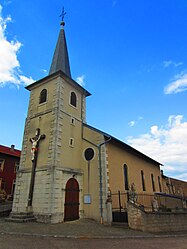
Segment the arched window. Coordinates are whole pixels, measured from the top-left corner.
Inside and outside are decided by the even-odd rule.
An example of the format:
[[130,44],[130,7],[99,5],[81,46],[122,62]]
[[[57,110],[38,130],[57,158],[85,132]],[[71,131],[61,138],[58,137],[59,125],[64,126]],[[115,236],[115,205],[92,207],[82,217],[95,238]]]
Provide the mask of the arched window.
[[70,99],[70,104],[75,107],[77,107],[77,97],[75,93],[76,92],[71,92]]
[[145,191],[146,191],[145,183],[144,174],[143,170],[141,170],[141,174],[142,186],[142,190]]
[[44,89],[40,92],[39,104],[46,102],[47,98],[47,91],[48,90]]
[[128,168],[126,164],[125,163],[123,167],[124,175],[124,180],[125,190],[129,190],[128,176]]
[[153,192],[155,192],[155,188],[154,175],[152,173],[151,176],[152,186]]

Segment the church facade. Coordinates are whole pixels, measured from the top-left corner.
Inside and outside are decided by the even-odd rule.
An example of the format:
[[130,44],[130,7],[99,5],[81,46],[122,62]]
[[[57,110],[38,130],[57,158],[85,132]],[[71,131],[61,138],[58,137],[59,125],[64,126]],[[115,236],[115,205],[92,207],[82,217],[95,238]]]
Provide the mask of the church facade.
[[47,223],[55,223],[82,218],[91,218],[104,223],[111,221],[112,213],[110,197],[112,193],[119,191],[128,192],[131,185],[134,184],[137,193],[146,193],[150,194],[163,191],[160,169],[161,164],[158,162],[108,134],[86,124],[86,100],[91,94],[71,78],[67,47],[64,29],[64,22],[62,22],[60,31],[49,74],[48,76],[26,87],[30,92],[30,98],[24,133],[21,157],[19,170],[17,174],[16,186],[11,217],[15,219],[19,217],[26,218],[32,215],[37,221]]

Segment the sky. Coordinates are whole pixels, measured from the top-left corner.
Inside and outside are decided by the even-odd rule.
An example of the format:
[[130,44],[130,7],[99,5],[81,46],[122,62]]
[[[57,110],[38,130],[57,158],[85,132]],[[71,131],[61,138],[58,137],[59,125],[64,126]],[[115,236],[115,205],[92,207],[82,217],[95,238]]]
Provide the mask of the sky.
[[72,78],[93,94],[87,98],[87,123],[121,140],[161,163],[165,175],[187,181],[187,13],[187,0],[159,0],[155,1],[145,0],[94,0],[90,1],[80,0],[55,0],[51,1],[37,0],[0,0],[0,124],[0,144],[7,146],[14,145],[21,150],[25,120],[27,115],[29,92],[24,87],[48,75],[49,70],[60,28],[60,16],[63,5],[65,9],[65,30],[68,47]]

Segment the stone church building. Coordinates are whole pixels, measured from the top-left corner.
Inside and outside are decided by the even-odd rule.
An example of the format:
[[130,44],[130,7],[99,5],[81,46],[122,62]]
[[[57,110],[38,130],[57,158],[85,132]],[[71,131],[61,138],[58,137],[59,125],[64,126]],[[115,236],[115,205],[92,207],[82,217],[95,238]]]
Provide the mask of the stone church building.
[[134,184],[137,193],[147,193],[162,192],[162,182],[160,170],[160,163],[142,153],[123,142],[108,134],[86,124],[86,100],[91,94],[71,78],[69,60],[64,28],[64,22],[62,21],[60,31],[50,69],[48,76],[37,81],[25,88],[30,91],[30,98],[24,133],[21,157],[19,170],[17,176],[12,213],[11,217],[16,219],[19,218],[25,219],[34,217],[37,221],[47,223],[55,223],[82,218],[91,218],[104,223],[111,221],[112,209],[108,203],[111,203],[110,194],[119,191],[128,192],[131,185]]

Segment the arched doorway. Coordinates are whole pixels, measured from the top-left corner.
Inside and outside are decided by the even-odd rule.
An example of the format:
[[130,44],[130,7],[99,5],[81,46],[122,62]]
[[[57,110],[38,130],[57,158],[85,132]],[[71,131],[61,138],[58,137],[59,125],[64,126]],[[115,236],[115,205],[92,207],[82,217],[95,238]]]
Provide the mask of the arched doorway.
[[64,221],[70,221],[74,220],[79,219],[79,185],[76,179],[72,178],[70,178],[67,183],[66,185],[65,194],[65,210]]

